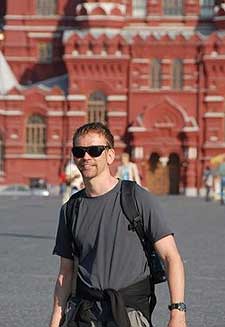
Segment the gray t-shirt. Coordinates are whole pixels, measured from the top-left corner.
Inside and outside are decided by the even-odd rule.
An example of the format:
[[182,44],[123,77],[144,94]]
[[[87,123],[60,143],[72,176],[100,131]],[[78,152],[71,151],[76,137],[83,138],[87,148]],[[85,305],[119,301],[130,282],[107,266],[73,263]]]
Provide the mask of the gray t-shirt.
[[[67,222],[65,214],[66,203],[61,210],[60,217],[55,247],[53,253],[72,260],[75,254],[79,259],[79,275],[82,280],[90,286],[101,289],[113,288],[117,290],[123,288],[141,280],[148,276],[149,270],[144,252],[141,244],[136,232],[128,230],[129,222],[122,211],[120,200],[121,180],[117,185],[110,191],[100,196],[94,197],[88,197],[85,192],[81,192],[79,210],[75,220],[75,227],[73,233],[73,238]],[[136,203],[140,213],[144,221],[144,227],[147,234],[151,232],[153,240],[156,241],[172,233],[166,223],[162,209],[159,204],[158,200],[150,193],[136,184]],[[72,239],[75,240],[76,253],[73,253],[72,246]]]

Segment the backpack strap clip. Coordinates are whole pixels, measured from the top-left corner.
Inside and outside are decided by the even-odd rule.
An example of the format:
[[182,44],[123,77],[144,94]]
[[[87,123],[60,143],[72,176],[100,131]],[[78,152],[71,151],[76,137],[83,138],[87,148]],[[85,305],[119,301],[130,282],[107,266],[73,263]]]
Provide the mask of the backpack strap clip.
[[142,219],[139,215],[137,216],[134,218],[133,217],[133,221],[129,223],[131,224],[128,225],[128,230],[131,231],[136,231],[137,227],[137,225],[138,227],[141,222],[142,224]]

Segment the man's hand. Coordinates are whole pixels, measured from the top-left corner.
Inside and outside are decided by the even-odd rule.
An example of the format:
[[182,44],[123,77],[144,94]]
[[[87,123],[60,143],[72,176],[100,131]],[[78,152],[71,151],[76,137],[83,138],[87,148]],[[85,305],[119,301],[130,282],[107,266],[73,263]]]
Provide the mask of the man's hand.
[[168,327],[187,327],[185,312],[182,312],[178,310],[172,310],[171,313],[170,319],[168,325]]

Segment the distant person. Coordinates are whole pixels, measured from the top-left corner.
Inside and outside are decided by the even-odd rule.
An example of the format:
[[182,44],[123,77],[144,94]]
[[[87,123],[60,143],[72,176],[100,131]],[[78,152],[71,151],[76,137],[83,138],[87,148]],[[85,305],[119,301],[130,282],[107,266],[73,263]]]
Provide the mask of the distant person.
[[211,192],[213,185],[213,175],[210,167],[208,166],[207,165],[203,173],[203,180],[205,188],[205,199],[206,201],[210,201],[211,199]]
[[64,193],[63,194],[63,198],[62,202],[64,203],[67,202],[71,195],[75,193],[80,190],[83,186],[83,179],[81,174],[78,168],[74,162],[73,160],[69,160],[65,168],[65,176],[66,188]]
[[224,157],[220,165],[219,164],[218,172],[220,179],[220,199],[221,205],[224,205],[225,201],[225,196],[224,191],[225,193],[225,155]]
[[120,178],[122,180],[128,180],[137,182],[140,186],[141,185],[140,174],[139,176],[138,168],[136,164],[130,161],[130,155],[126,152],[124,152],[121,157],[121,162],[122,164],[118,167],[116,175],[116,177]]
[[63,195],[65,193],[66,189],[66,176],[64,171],[61,171],[59,175],[59,195]]

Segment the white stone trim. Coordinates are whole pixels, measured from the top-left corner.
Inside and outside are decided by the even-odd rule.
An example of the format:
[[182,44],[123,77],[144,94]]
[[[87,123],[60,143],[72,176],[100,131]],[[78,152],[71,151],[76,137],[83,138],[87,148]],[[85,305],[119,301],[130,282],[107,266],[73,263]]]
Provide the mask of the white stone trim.
[[22,115],[22,111],[18,110],[4,110],[0,109],[0,115],[9,116],[20,116]]
[[171,64],[172,60],[170,59],[162,59],[161,62],[163,64]]
[[185,194],[186,196],[195,197],[198,195],[197,188],[193,187],[189,187],[185,188]]
[[192,59],[183,59],[183,63],[186,64],[195,64],[196,62],[196,60]]
[[180,112],[183,117],[184,120],[187,125],[188,125],[190,122],[192,126],[189,127],[187,126],[183,128],[183,131],[198,131],[199,129],[198,125],[195,118],[196,117],[190,116],[189,117],[187,113],[181,105],[179,105],[171,99],[168,97],[166,97],[167,102]]
[[87,97],[86,95],[79,94],[81,95],[77,94],[79,95],[69,95],[67,96],[67,100],[72,101],[84,101],[88,98]]
[[192,126],[194,127],[190,126],[187,126],[183,128],[182,131],[185,132],[195,132],[199,131],[199,127],[197,126]]
[[61,16],[57,15],[44,16],[40,15],[5,15],[6,19],[15,20],[21,19],[25,20],[29,20],[34,19],[34,20],[41,19],[45,20],[61,18]]
[[23,100],[26,98],[22,95],[0,95],[0,100],[4,100],[17,101]]
[[[97,8],[100,8],[104,10],[107,16],[110,16],[110,13],[113,8],[119,8],[120,12],[121,10],[122,15],[125,15],[126,13],[126,5],[113,3],[104,2],[96,3],[86,3],[78,4],[77,7],[76,11],[78,12],[83,8],[85,8],[89,16],[93,10]],[[87,20],[87,16],[79,16],[75,18],[84,17],[86,17]],[[96,17],[95,15],[94,17]],[[108,20],[108,17],[107,18]]]
[[107,16],[103,15],[94,15],[92,16],[80,16],[76,17],[76,21],[96,21],[94,20],[99,21],[106,21],[110,20],[119,21],[124,21],[124,17],[120,16],[116,16],[110,15]]
[[46,159],[48,156],[45,154],[30,154],[24,153],[26,154],[23,154],[19,157],[23,158],[34,159]]
[[65,96],[61,95],[47,95],[49,96],[45,96],[45,100],[48,101],[64,101],[65,100]]
[[107,111],[107,116],[110,117],[126,117],[127,116],[127,112],[123,111],[109,111],[108,113]]
[[[42,32],[48,31],[55,32],[57,26],[49,26],[47,25],[39,26],[25,25],[27,26],[15,25],[5,25],[4,28],[4,30],[15,31],[25,31],[30,32],[35,31],[33,32],[38,31]],[[68,28],[60,26],[57,28],[57,29],[61,31],[66,31]],[[43,15],[42,18],[44,17]],[[49,20],[49,15],[48,18]]]
[[144,132],[148,130],[144,127],[140,126],[132,126],[128,128],[128,131],[131,132]]
[[[159,91],[164,90],[171,90],[171,86],[168,86],[164,85],[160,88],[162,89],[158,89]],[[168,79],[168,78],[167,77],[167,79]]]
[[225,113],[223,112],[206,112],[204,115],[205,118],[223,118],[225,117]]
[[41,32],[29,32],[28,35],[29,38],[60,38],[61,34],[59,33],[42,32]]
[[20,56],[22,57],[14,56],[16,57],[12,56],[7,56],[5,57],[8,62],[11,61],[16,61],[21,62],[25,61],[32,62],[37,61],[37,58],[36,57],[32,57]]
[[221,16],[214,17],[215,22],[216,21],[224,21],[225,19],[225,15]]
[[8,155],[7,158],[19,158],[32,159],[36,160],[37,159],[43,160],[50,159],[58,159],[62,157],[59,155],[55,155],[39,154],[29,154],[15,155],[11,154],[13,155]]
[[145,85],[147,86],[144,85],[143,86],[139,86],[139,90],[142,91],[149,91],[149,86]]
[[133,60],[132,58],[132,63],[145,63],[149,64],[150,63],[150,59],[144,58],[134,58]]
[[71,117],[79,116],[80,117],[86,116],[86,112],[80,111],[73,111],[71,110],[66,112],[66,116]]
[[52,117],[61,117],[65,114],[64,113],[63,111],[58,111],[50,110],[48,111],[47,112],[47,116]]
[[206,96],[204,99],[205,102],[223,102],[224,101],[224,97],[222,96]]
[[119,56],[122,59],[129,59],[129,56],[127,55],[118,55],[118,53],[117,53],[114,55],[109,55],[106,53],[102,52],[101,54],[97,55],[91,55],[87,50],[87,54],[83,54],[81,55],[77,54],[77,51],[73,51],[72,54],[70,54],[64,55],[64,58],[67,59],[100,59],[104,58],[104,60],[107,60],[118,59]]
[[204,57],[205,59],[209,59],[218,60],[225,59],[225,55],[222,55],[214,51],[212,51],[210,55],[205,55]]
[[107,101],[127,101],[127,96],[125,95],[110,95],[107,97]]

